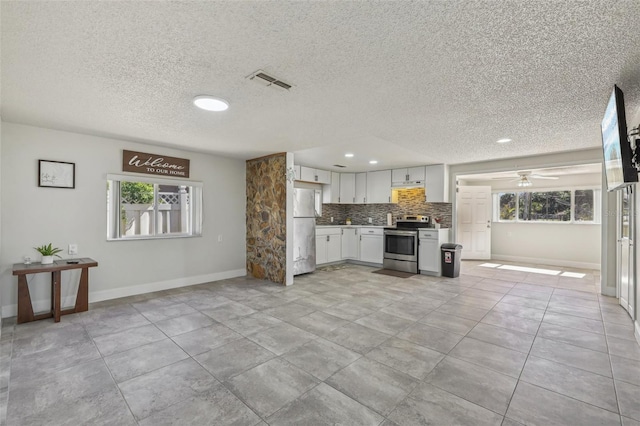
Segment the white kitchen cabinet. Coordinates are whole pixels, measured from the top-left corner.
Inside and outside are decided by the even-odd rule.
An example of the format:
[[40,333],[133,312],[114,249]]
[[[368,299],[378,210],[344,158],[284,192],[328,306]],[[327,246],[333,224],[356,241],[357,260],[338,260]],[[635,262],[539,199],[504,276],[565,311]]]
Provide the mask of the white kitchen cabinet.
[[367,198],[366,200],[367,195],[366,190],[367,192],[367,173],[366,172],[362,173],[356,173],[355,178],[355,204],[362,204],[367,203]]
[[330,203],[334,204],[339,203],[340,191],[340,173],[335,172],[331,172],[330,184],[323,185],[323,203]]
[[418,267],[421,274],[430,275],[441,276],[441,245],[450,241],[450,229],[419,229]]
[[338,227],[333,228],[316,228],[316,264],[318,265],[326,263],[340,261],[341,259],[341,234],[342,230]]
[[327,244],[327,262],[335,262],[341,260],[342,256],[341,255],[341,235],[329,235],[329,240]]
[[379,203],[391,203],[391,180],[392,170],[383,170],[381,171],[367,172],[366,201],[368,204]]
[[297,180],[301,180],[301,166],[299,165],[294,165],[294,179]]
[[331,184],[331,174],[329,171],[300,166],[300,176],[299,180],[309,182],[313,182],[321,184]]
[[376,228],[362,227],[360,231],[360,261],[369,263],[382,264],[384,251],[383,242],[383,228]]
[[356,180],[355,173],[340,173],[340,204],[353,204],[355,201],[355,190]]
[[425,186],[426,202],[448,202],[448,178],[447,167],[443,164],[432,165],[426,166],[426,182]]
[[321,184],[330,184],[331,182],[331,172],[327,170],[324,170],[316,169],[317,182]]
[[419,166],[421,167],[416,167],[397,169],[392,169],[392,185],[399,185],[410,182],[414,182],[419,181],[424,182],[426,173],[425,166]]
[[342,227],[341,246],[341,253],[342,259],[353,259],[357,260],[359,257],[359,228],[353,227]]

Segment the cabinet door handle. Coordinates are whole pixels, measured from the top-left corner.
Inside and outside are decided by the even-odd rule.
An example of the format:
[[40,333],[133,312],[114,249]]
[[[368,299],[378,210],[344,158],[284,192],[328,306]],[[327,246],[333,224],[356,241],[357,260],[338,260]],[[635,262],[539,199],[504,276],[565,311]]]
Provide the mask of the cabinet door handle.
[[341,235],[344,235],[344,229],[341,229]]
[[355,228],[355,235],[358,235],[358,228]]
[[363,203],[366,203],[366,197],[363,198]]
[[316,175],[314,175],[314,179],[317,183],[318,179],[318,176]]
[[331,236],[327,235],[326,240],[328,243],[330,241],[330,237]]
[[356,199],[357,198],[353,197],[353,203],[355,203]]

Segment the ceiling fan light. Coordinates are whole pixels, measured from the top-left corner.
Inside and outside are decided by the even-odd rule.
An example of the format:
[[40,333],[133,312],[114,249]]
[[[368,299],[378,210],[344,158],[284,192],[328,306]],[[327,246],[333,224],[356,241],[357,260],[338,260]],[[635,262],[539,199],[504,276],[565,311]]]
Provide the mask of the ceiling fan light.
[[520,187],[527,187],[532,186],[532,183],[528,180],[526,176],[522,176],[522,177],[518,182],[517,186]]

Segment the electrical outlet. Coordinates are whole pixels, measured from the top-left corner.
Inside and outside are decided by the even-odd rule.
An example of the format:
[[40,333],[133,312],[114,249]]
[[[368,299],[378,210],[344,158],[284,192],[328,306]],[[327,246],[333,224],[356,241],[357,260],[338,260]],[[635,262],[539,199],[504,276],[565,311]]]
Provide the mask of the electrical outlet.
[[78,253],[78,245],[76,244],[69,244],[68,249],[68,254],[71,255],[77,255]]
[[370,216],[368,219],[368,223],[372,224],[370,223],[372,223],[372,219]]
[[222,234],[219,234],[217,240],[219,241],[217,242],[221,242],[223,241],[223,237]]

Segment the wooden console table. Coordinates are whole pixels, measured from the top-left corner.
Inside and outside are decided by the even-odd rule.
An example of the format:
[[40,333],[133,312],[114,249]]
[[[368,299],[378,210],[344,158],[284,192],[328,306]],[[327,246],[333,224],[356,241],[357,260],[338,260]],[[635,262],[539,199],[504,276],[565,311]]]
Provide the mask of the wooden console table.
[[[88,268],[99,266],[95,260],[88,258],[82,258],[80,259],[73,259],[76,263],[67,263],[67,260],[59,260],[49,265],[44,265],[37,263],[27,265],[20,263],[13,265],[13,275],[18,275],[18,305],[17,324],[53,317],[55,322],[61,321],[59,316],[79,312],[83,312],[88,310]],[[27,281],[27,275],[41,273],[48,273],[51,272],[51,311],[39,314],[34,314],[33,308]],[[61,311],[61,272],[67,270],[72,270],[74,269],[82,269],[75,307]]]

